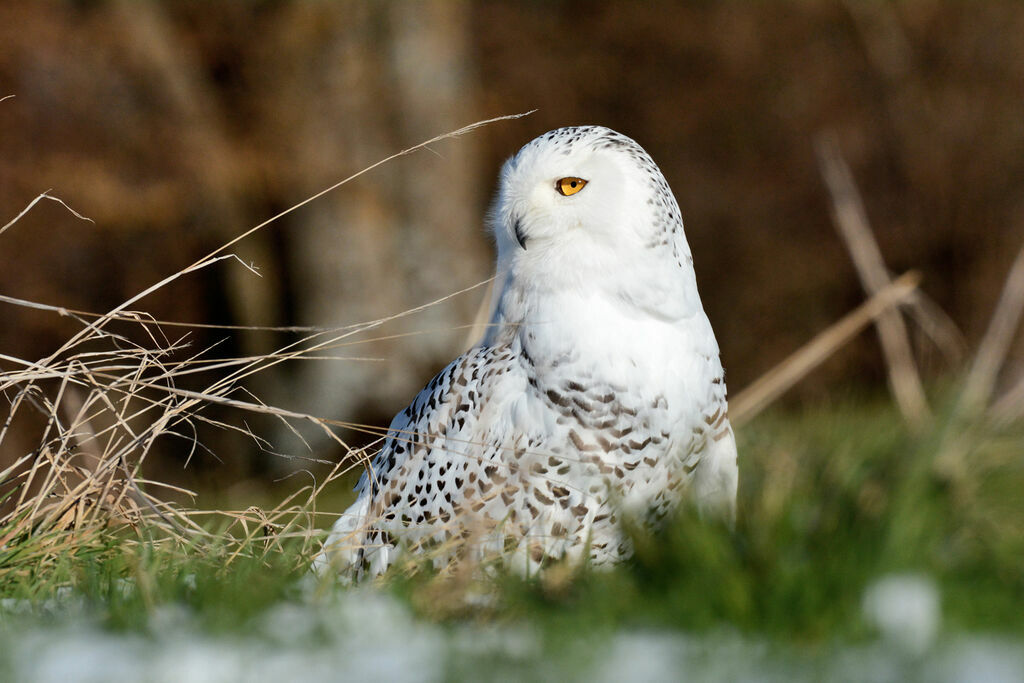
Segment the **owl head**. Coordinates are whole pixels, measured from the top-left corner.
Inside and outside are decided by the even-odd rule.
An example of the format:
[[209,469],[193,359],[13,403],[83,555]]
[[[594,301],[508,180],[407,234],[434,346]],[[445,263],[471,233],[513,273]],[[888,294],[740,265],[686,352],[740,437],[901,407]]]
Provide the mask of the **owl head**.
[[497,243],[499,270],[530,277],[586,279],[595,273],[650,268],[656,261],[660,268],[672,263],[684,271],[692,267],[678,206],[659,167],[635,141],[606,127],[583,126],[555,129],[531,141],[505,163],[501,172],[499,192],[491,214],[491,226]]
[[672,248],[677,241],[685,246],[682,220],[676,200],[662,172],[639,144],[625,135],[600,126],[575,126],[551,131],[527,143],[502,168],[498,199],[492,213],[492,223],[500,256],[515,258],[522,252],[542,253],[592,243],[620,253],[625,249]]

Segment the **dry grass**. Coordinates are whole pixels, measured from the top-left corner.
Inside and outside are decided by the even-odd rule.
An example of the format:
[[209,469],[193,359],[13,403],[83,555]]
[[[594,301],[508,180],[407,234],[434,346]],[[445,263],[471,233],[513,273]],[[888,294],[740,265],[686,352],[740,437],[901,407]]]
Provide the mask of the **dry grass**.
[[[290,539],[297,539],[304,550],[312,549],[316,494],[344,469],[338,466],[327,480],[305,487],[273,509],[213,513],[189,509],[163,500],[167,493],[195,495],[143,477],[143,467],[158,440],[179,439],[189,453],[205,448],[198,438],[200,424],[241,432],[263,448],[262,439],[248,430],[204,415],[205,408],[217,404],[274,415],[288,423],[302,419],[311,420],[342,444],[328,421],[235,398],[247,395],[242,380],[272,364],[317,353],[328,344],[318,340],[319,333],[262,358],[218,359],[215,363],[188,348],[188,335],[168,339],[163,325],[147,316],[121,307],[115,312],[89,318],[70,313],[82,328],[55,352],[35,362],[4,355],[0,389],[8,403],[0,437],[0,449],[9,435],[38,428],[39,440],[33,451],[18,456],[0,475],[4,505],[0,528],[4,573],[29,568],[38,572],[67,555],[94,549],[116,537],[129,544],[140,541],[184,549],[209,541],[228,548],[227,563],[242,553],[268,553]],[[197,373],[208,379],[200,392],[180,388],[183,379]],[[365,329],[366,325],[329,338],[335,340]],[[211,515],[222,516],[227,523],[208,523]],[[345,460],[349,468],[359,465],[354,457]]]

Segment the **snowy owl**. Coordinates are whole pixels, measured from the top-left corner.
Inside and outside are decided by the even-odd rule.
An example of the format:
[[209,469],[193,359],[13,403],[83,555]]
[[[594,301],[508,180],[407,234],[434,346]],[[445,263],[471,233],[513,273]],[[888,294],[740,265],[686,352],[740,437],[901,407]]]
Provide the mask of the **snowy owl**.
[[727,414],[726,388],[717,342],[699,299],[691,255],[676,200],[656,163],[634,140],[601,126],[559,128],[534,139],[504,164],[490,223],[498,247],[493,316],[483,341],[445,367],[391,423],[385,443],[357,484],[358,499],[338,520],[313,567],[355,577],[380,574],[403,552],[430,552],[436,566],[460,557],[500,557],[514,571],[535,572],[554,559],[607,565],[632,552],[620,523],[623,514],[652,525],[687,497],[703,512],[733,521],[738,476],[735,441]]

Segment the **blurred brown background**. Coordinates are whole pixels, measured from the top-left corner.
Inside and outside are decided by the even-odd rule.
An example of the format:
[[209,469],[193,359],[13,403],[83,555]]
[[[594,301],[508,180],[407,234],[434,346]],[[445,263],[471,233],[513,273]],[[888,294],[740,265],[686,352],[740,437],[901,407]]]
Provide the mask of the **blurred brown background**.
[[[707,311],[716,329],[733,394],[865,298],[833,225],[812,145],[817,132],[835,129],[865,199],[873,228],[891,270],[922,269],[925,289],[976,344],[1024,235],[1024,4],[1017,2],[791,3],[429,2],[7,2],[0,4],[0,95],[16,95],[0,104],[0,225],[46,188],[97,223],[82,223],[54,203],[43,203],[0,237],[0,294],[91,311],[105,311],[277,212],[395,151],[481,118],[538,109],[528,118],[498,124],[395,161],[279,220],[232,250],[261,269],[262,279],[227,261],[181,280],[138,305],[160,319],[247,325],[341,325],[391,315],[471,285],[490,275],[492,255],[482,221],[502,159],[540,132],[569,124],[604,124],[636,138],[659,163],[680,201]],[[373,333],[391,338],[337,350],[337,354],[379,360],[310,361],[279,366],[251,386],[269,404],[323,416],[383,424],[462,346],[483,292],[478,290]],[[797,403],[882,387],[884,372],[874,335],[864,334],[799,386],[788,399]],[[0,313],[0,352],[30,359],[52,352],[75,326],[56,315],[5,305]],[[220,340],[215,355],[260,354],[296,339],[292,335],[194,330],[190,339],[197,350]],[[267,423],[279,451],[299,448],[286,431]],[[934,354],[922,354],[923,366],[933,376],[947,369]]]

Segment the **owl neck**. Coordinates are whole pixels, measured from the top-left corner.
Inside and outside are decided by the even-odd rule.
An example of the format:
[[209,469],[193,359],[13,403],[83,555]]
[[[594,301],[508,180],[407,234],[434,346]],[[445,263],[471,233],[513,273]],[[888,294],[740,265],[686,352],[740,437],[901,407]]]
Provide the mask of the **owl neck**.
[[491,325],[487,343],[507,343],[526,329],[541,327],[557,331],[569,344],[576,345],[588,339],[607,336],[616,324],[625,331],[650,318],[669,325],[682,324],[703,313],[692,263],[683,241],[682,248],[669,250],[655,244],[641,250],[627,249],[616,251],[579,244],[577,248],[546,252],[536,249],[516,252],[515,258],[500,258],[494,288]]
[[505,282],[495,300],[494,311],[484,344],[490,346],[519,345],[539,361],[554,361],[569,355],[602,355],[613,349],[628,353],[628,337],[639,321],[638,316],[647,319],[647,314],[625,309],[615,295],[595,287],[552,286],[548,283],[531,282],[527,284],[512,277]]
[[675,271],[673,277],[649,278],[632,272],[629,278],[612,278],[607,288],[592,282],[585,286],[567,283],[563,278],[555,282],[517,277],[514,271],[495,284],[497,290],[490,327],[484,341],[485,346],[519,346],[538,368],[564,368],[575,364],[614,379],[621,375],[625,379],[636,375],[639,368],[648,368],[653,376],[661,373],[674,364],[685,361],[691,354],[717,358],[718,350],[707,319],[700,305],[692,275]]

